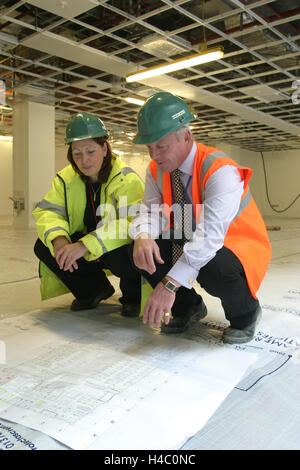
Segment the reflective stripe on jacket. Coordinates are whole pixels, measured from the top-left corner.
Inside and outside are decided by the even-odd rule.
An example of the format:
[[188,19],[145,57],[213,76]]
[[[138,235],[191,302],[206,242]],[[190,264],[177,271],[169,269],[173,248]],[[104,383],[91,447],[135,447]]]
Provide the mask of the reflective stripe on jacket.
[[[197,212],[199,205],[203,203],[204,199],[205,186],[208,179],[212,174],[224,165],[232,165],[237,168],[244,183],[244,190],[241,200],[239,209],[234,219],[230,225],[224,240],[224,246],[231,250],[239,259],[243,266],[251,293],[256,299],[256,294],[267,270],[271,257],[271,248],[266,228],[262,217],[250,192],[248,184],[252,174],[252,170],[246,167],[241,167],[233,160],[228,157],[222,152],[213,147],[208,147],[202,144],[197,143],[197,150],[195,155],[194,164],[192,186],[193,211],[195,220],[198,221],[199,215]],[[159,188],[162,195],[163,201],[168,207],[172,207],[172,194],[170,173],[162,173],[156,163],[152,160],[150,163],[150,171]],[[168,217],[167,211],[165,214]]]
[[[79,240],[89,249],[84,258],[88,261],[94,261],[106,253],[131,242],[128,232],[128,227],[135,213],[135,208],[140,202],[144,192],[144,183],[138,175],[119,158],[112,158],[112,169],[107,182],[101,185],[100,206],[101,220],[94,231],[85,234],[84,219],[86,204],[86,189],[85,184],[70,165],[61,170],[54,179],[52,183],[52,188],[34,210],[33,214],[36,219],[36,227],[39,238],[49,249],[53,257],[54,251],[52,241],[59,236],[64,236],[71,242],[70,236],[77,232],[82,232],[84,236]],[[62,289],[62,282],[48,269],[41,263],[40,270],[42,299],[53,297],[69,291],[67,288]],[[48,280],[51,287],[46,285]]]

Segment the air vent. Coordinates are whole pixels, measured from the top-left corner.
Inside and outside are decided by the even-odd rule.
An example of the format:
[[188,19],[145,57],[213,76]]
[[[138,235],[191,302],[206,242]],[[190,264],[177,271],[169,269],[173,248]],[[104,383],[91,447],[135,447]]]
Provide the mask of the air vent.
[[181,53],[189,51],[192,49],[191,43],[175,35],[171,36],[168,38],[161,36],[157,34],[153,34],[148,36],[137,44],[137,46],[150,53],[154,55],[164,55],[168,57]]

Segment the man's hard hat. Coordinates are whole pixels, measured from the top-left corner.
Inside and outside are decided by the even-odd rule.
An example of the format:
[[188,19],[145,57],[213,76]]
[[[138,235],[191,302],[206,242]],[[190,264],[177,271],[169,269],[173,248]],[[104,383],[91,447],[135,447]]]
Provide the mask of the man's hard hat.
[[179,97],[168,92],[159,92],[148,99],[139,111],[137,119],[137,123],[138,131],[132,142],[138,144],[150,144],[159,140],[188,123],[196,119],[196,118],[190,111],[186,103]]

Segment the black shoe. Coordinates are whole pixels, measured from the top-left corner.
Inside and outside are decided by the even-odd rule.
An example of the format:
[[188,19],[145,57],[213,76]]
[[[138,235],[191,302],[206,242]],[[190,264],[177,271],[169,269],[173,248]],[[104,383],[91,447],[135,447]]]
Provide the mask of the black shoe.
[[125,317],[138,317],[140,313],[140,304],[123,303],[122,308],[121,315]]
[[161,328],[161,332],[165,334],[176,334],[184,332],[188,327],[202,319],[207,316],[207,308],[202,299],[201,299],[198,304],[190,307],[184,317],[173,317],[168,324],[162,324]]
[[257,315],[256,320],[246,327],[239,329],[235,329],[230,327],[226,328],[224,332],[222,337],[223,343],[230,344],[239,344],[246,343],[250,341],[254,338],[255,334],[256,328],[261,319],[262,313],[261,307],[258,307],[257,312],[256,310]]
[[71,306],[71,310],[73,311],[77,311],[96,308],[100,301],[105,300],[112,296],[114,294],[115,290],[111,284],[110,284],[96,296],[92,298],[88,299],[76,299],[72,302]]

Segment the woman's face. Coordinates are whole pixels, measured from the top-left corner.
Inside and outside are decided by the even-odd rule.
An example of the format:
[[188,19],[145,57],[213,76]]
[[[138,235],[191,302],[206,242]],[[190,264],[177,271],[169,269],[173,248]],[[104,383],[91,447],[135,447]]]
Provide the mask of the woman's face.
[[107,147],[106,143],[102,146],[97,143],[92,139],[83,139],[85,140],[76,141],[72,143],[72,153],[73,159],[79,170],[86,176],[90,178],[91,182],[98,182],[98,174],[102,166],[104,158],[107,152]]

